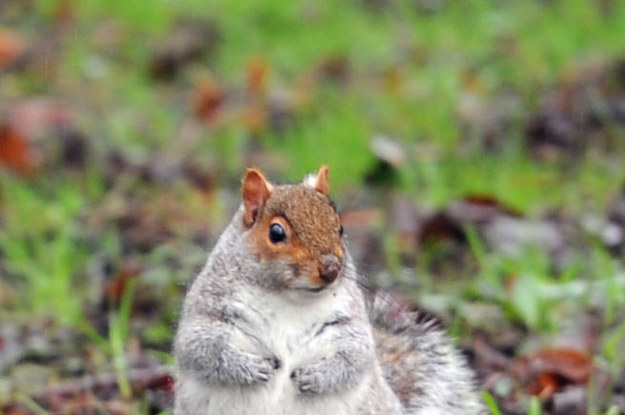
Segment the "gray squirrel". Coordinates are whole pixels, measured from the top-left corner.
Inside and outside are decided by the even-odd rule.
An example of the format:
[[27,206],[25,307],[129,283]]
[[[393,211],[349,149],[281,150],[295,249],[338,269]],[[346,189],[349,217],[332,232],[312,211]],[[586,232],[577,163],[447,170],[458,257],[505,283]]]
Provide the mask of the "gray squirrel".
[[205,265],[188,290],[174,342],[176,365],[176,388],[174,415],[391,415],[486,414],[474,385],[473,376],[462,357],[436,323],[408,310],[387,294],[372,295],[362,289],[344,237],[339,215],[329,197],[328,167],[322,166],[316,175],[308,176],[302,184],[273,186],[257,169],[248,169],[243,180],[241,205],[230,224],[220,237]]

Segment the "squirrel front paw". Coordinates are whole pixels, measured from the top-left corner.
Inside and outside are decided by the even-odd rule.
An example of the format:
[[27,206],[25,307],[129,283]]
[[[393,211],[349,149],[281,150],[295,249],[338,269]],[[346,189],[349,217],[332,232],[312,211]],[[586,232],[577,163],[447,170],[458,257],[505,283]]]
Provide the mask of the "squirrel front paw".
[[258,382],[265,382],[269,380],[273,374],[279,367],[279,361],[274,358],[266,358],[259,356],[252,356],[249,363],[249,371],[251,383]]
[[228,370],[239,380],[235,383],[247,384],[251,384],[268,381],[279,368],[281,365],[280,361],[275,357],[264,357],[254,354],[241,352],[237,359],[230,360],[230,362],[237,362]]
[[303,367],[296,369],[291,373],[290,377],[294,383],[297,390],[301,393],[312,394],[316,394],[325,392],[323,381],[323,373],[314,365]]

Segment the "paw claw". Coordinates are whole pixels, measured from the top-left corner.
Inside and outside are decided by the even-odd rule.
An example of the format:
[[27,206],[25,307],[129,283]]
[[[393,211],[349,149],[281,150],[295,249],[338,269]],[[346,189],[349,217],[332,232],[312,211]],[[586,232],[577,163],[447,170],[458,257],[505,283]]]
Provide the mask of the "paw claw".
[[319,387],[318,382],[315,378],[315,372],[304,368],[300,368],[293,371],[290,376],[298,390],[303,393],[314,393],[318,392]]
[[259,382],[265,382],[269,380],[275,371],[275,364],[273,358],[266,358],[259,356],[254,356],[249,367],[250,373],[254,381]]

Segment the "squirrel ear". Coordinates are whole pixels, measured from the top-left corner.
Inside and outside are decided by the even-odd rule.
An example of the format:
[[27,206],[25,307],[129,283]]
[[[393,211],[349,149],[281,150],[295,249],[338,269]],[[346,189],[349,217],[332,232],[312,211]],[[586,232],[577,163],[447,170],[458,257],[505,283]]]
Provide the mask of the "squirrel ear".
[[246,173],[243,180],[242,192],[244,207],[244,212],[243,219],[245,226],[249,227],[253,225],[264,205],[266,201],[273,192],[273,187],[266,179],[260,170],[254,169],[247,169]]
[[315,181],[314,188],[321,193],[327,196],[329,195],[329,169],[327,165],[322,165],[319,170],[316,177]]

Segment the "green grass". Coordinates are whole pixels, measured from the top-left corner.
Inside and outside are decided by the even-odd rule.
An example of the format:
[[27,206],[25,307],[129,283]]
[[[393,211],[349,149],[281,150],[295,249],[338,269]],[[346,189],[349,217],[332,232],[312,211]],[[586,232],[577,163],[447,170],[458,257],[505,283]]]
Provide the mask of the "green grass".
[[485,391],[484,391],[482,395],[482,397],[488,408],[491,414],[492,415],[502,415],[501,411],[499,409],[495,400],[491,394]]
[[[411,165],[407,167],[405,189],[437,206],[467,192],[491,192],[525,211],[568,196],[545,190],[555,183],[593,180],[601,184],[596,193],[604,195],[611,174],[623,175],[621,169],[598,168],[570,177],[551,167],[537,167],[515,149],[504,160],[484,155],[479,147],[460,155],[457,147],[464,148],[456,119],[460,97],[470,91],[487,105],[503,88],[518,92],[526,106],[535,106],[538,91],[556,81],[569,78],[581,61],[601,60],[618,52],[620,35],[625,21],[625,8],[618,2],[607,16],[592,2],[581,0],[551,2],[498,2],[484,1],[450,2],[437,14],[421,14],[409,2],[397,1],[381,11],[371,10],[357,2],[283,2],[278,0],[229,2],[171,1],[77,2],[78,35],[67,39],[61,77],[70,80],[74,86],[83,83],[90,93],[88,105],[106,112],[106,122],[100,127],[108,144],[133,149],[139,155],[150,149],[165,150],[189,111],[170,105],[169,91],[146,81],[149,52],[167,37],[168,30],[179,17],[190,16],[215,20],[222,35],[219,51],[183,76],[181,87],[187,89],[209,73],[230,87],[244,81],[249,63],[260,55],[269,65],[269,87],[293,92],[298,82],[319,63],[332,56],[344,56],[350,63],[353,81],[345,90],[318,88],[307,99],[316,113],[306,116],[280,140],[268,133],[262,141],[284,155],[288,177],[313,169],[325,158],[339,174],[336,189],[358,186],[369,159],[368,138],[373,132],[397,137],[408,144],[427,142],[435,157],[415,153]],[[88,34],[103,17],[117,20],[128,33],[114,51],[94,49]],[[101,78],[90,80],[87,69],[96,55],[110,72]],[[394,70],[399,73],[399,85],[389,92],[378,74]],[[240,170],[244,165],[234,152],[225,152],[228,171]],[[234,130],[229,125],[212,132],[213,140],[230,141]],[[43,16],[50,16],[54,1],[45,1],[39,6]],[[476,85],[468,88],[462,80],[470,73]],[[337,159],[335,155],[347,152],[355,156]],[[518,135],[509,144],[518,149]],[[495,182],[490,173],[494,167],[498,172]]]
[[83,271],[89,257],[89,252],[85,246],[85,236],[76,220],[86,207],[86,202],[82,193],[73,184],[44,181],[45,193],[41,193],[30,186],[7,176],[3,176],[2,196],[4,225],[0,232],[0,248],[3,252],[5,267],[19,288],[20,297],[15,300],[40,317],[47,316],[62,324],[74,324],[81,318],[84,299],[76,294],[77,283],[79,274]]

